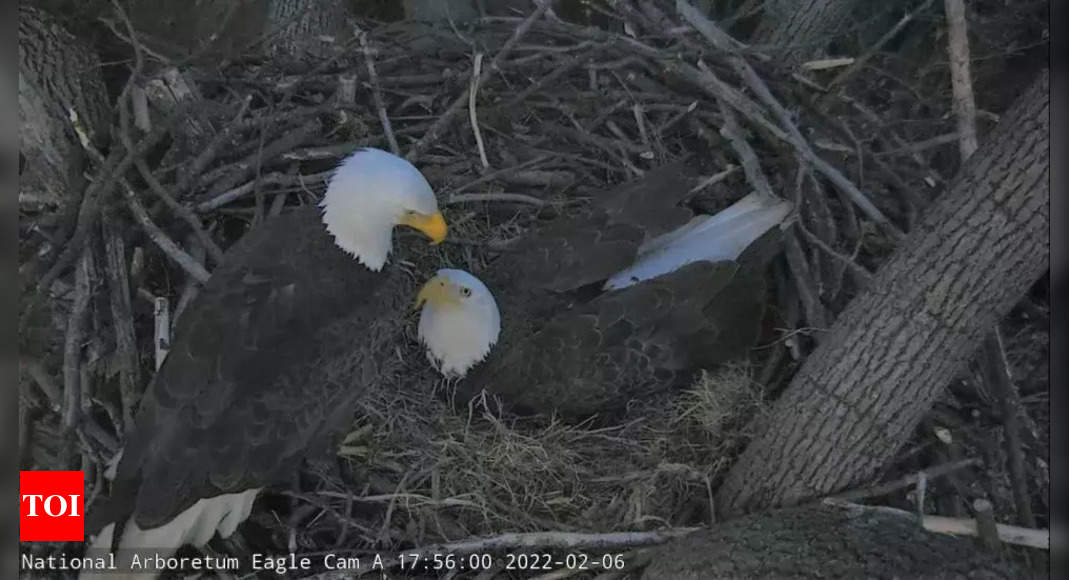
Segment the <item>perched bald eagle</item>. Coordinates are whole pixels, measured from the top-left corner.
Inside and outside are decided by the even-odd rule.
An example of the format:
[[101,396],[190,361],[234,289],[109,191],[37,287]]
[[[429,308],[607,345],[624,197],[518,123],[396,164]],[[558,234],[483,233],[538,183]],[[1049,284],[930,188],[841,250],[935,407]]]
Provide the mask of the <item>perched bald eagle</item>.
[[[107,502],[88,514],[87,534],[99,530],[93,548],[150,549],[165,556],[183,544],[203,545],[217,533],[227,538],[247,516],[261,487],[291,482],[305,457],[321,453],[333,455],[334,439],[349,426],[363,386],[394,358],[380,352],[403,327],[413,285],[403,269],[383,267],[393,248],[392,230],[399,225],[414,227],[438,244],[448,232],[431,187],[417,169],[403,159],[375,149],[363,149],[342,162],[330,180],[321,208],[301,208],[263,223],[233,246],[179,323],[170,352],[142,400],[134,431],[128,435]],[[401,253],[414,260],[423,246],[400,237]]]
[[419,290],[416,303],[421,310],[418,333],[431,361],[445,376],[458,377],[457,394],[466,399],[486,390],[521,410],[578,416],[614,410],[632,398],[679,382],[697,368],[711,366],[743,354],[757,339],[763,308],[763,269],[778,247],[779,226],[791,213],[792,203],[751,194],[716,215],[696,215],[681,205],[694,183],[679,163],[650,172],[645,178],[600,196],[588,213],[539,228],[486,270],[488,286],[468,272],[442,269]]

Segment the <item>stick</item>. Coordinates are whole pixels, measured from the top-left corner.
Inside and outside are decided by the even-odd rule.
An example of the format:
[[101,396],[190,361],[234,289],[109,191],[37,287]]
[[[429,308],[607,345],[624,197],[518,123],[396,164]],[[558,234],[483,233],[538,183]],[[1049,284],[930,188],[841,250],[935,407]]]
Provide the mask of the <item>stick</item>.
[[723,117],[723,125],[719,133],[729,140],[739,159],[747,179],[751,186],[767,199],[773,200],[778,199],[772,190],[771,186],[761,168],[756,154],[744,137],[742,131],[729,107],[720,99],[716,99]]
[[722,181],[731,175],[738,171],[739,167],[734,165],[728,165],[725,169],[709,177],[704,179],[692,188],[689,193],[695,193],[709,186]]
[[982,351],[985,383],[998,401],[1002,415],[1005,439],[1004,444],[1007,456],[1007,469],[1011,483],[1018,521],[1026,527],[1036,527],[1036,521],[1032,508],[1021,438],[1022,425],[1020,419],[1023,412],[1017,387],[1011,375],[1003,344],[1000,329],[996,326],[995,331],[985,339]]
[[139,85],[134,85],[131,90],[131,102],[133,110],[135,126],[144,133],[150,132],[152,128],[151,117],[150,119],[147,97],[143,88]]
[[[543,550],[602,550],[655,545],[688,535],[703,528],[689,527],[691,528],[672,528],[658,531],[644,532],[615,532],[598,534],[555,532],[508,533],[493,537],[471,539],[459,542],[434,545],[405,550],[406,559],[417,557],[430,557],[434,554],[451,553],[460,555],[473,553],[515,551],[526,549]],[[384,562],[384,567],[392,567],[398,565],[398,560],[389,560]],[[356,574],[359,576],[371,572],[367,570]]]
[[223,252],[203,229],[200,221],[184,206],[176,202],[151,171],[142,157],[138,155],[129,134],[129,123],[123,103],[119,102],[120,128],[119,132],[121,140],[128,153],[133,155],[134,164],[150,188],[163,202],[186,222],[211,253],[213,258],[218,263],[222,261]]
[[154,302],[154,343],[155,365],[157,372],[163,363],[170,348],[170,321],[169,302],[166,297],[155,297]]
[[203,183],[210,183],[212,188],[226,190],[235,186],[246,177],[255,175],[257,171],[263,164],[273,160],[278,156],[299,146],[322,131],[322,122],[317,118],[313,118],[302,125],[287,131],[275,140],[262,146],[239,162],[220,167],[209,172],[203,178]]
[[[225,192],[196,206],[196,211],[202,213],[213,211],[254,191],[258,181],[253,180]],[[270,173],[260,177],[259,185],[303,185],[308,182],[315,181],[325,182],[335,171],[331,170],[315,174],[305,175],[298,174],[291,176],[276,172]]]
[[62,419],[62,425],[65,432],[70,432],[77,425],[81,409],[81,396],[84,385],[80,384],[81,353],[83,344],[91,291],[90,285],[93,278],[93,263],[91,245],[82,248],[82,253],[75,272],[74,296],[66,327],[63,355],[63,371],[64,393]]
[[[781,125],[786,129],[786,134],[779,130],[777,136],[782,135],[785,141],[794,146],[803,158],[841,190],[871,219],[887,229],[894,236],[900,240],[905,234],[898,228],[851,182],[835,168],[815,154],[800,132],[791,120],[789,112],[775,98],[765,83],[742,57],[737,55],[738,43],[705,17],[685,0],[677,0],[677,9],[682,17],[698,30],[714,47],[734,55],[727,58],[739,75],[772,112]],[[734,100],[724,99],[753,121],[753,108],[749,106],[744,110],[738,106],[746,101],[735,96]],[[712,71],[707,68],[702,71],[721,88],[726,87],[724,83],[718,81]]]
[[223,261],[224,252],[214,241],[204,229],[202,224],[195,214],[184,205],[177,203],[173,197],[156,178],[152,173],[143,159],[137,157],[135,164],[142,177],[149,186],[151,191],[184,221],[188,224],[199,241],[217,264]]
[[107,159],[102,161],[103,166],[96,178],[87,188],[77,213],[77,224],[71,236],[64,243],[64,249],[51,268],[42,276],[37,285],[38,291],[47,291],[51,285],[81,253],[81,249],[85,247],[88,234],[95,226],[99,215],[100,201],[108,197],[116,185],[118,178],[132,165],[134,155],[140,155],[156,144],[164,137],[175,120],[173,115],[167,123],[159,123],[153,132],[143,138],[137,145],[135,154],[128,152],[112,151]]
[[928,480],[946,475],[964,468],[981,464],[978,459],[974,458],[943,464],[885,483],[873,487],[839,493],[832,497],[833,499],[846,502],[886,495],[916,484],[923,473]]
[[999,549],[1001,545],[998,528],[993,513],[993,507],[991,502],[985,499],[977,499],[972,503],[976,514],[976,526],[981,542],[986,549],[994,551]]
[[510,193],[489,193],[485,194],[452,194],[444,205],[448,206],[466,203],[485,202],[504,202],[523,203],[542,207],[549,204],[549,202],[529,195]]
[[338,90],[337,97],[339,104],[347,107],[351,107],[355,106],[356,90],[356,74],[341,74],[338,78]]
[[828,83],[827,88],[830,89],[841,84],[854,75],[875,55],[909,23],[920,13],[926,10],[930,7],[934,0],[925,0],[922,4],[902,17],[899,22],[886,33],[860,57],[859,57],[846,69],[840,73]]
[[123,189],[127,204],[136,221],[140,224],[152,241],[166,254],[196,280],[203,283],[209,279],[210,273],[172,240],[161,228],[154,223],[148,213],[138,200],[136,194],[130,186],[123,179]]
[[59,412],[63,408],[63,404],[62,400],[63,394],[43,365],[39,360],[23,357],[21,363],[23,367],[44,394],[49,402],[50,409],[55,412]]
[[454,192],[460,192],[480,184],[509,175],[513,174],[522,170],[542,163],[549,160],[553,157],[548,155],[543,155],[517,165],[497,170],[483,175],[475,179],[456,188]]
[[959,136],[959,147],[963,161],[971,156],[978,148],[975,123],[976,111],[969,64],[969,50],[964,0],[945,0],[944,4],[948,26],[948,52],[950,63],[954,108]]
[[[1050,533],[1048,529],[1033,529],[1001,524],[996,524],[998,538],[1005,543],[1046,550],[1050,550]],[[978,537],[979,533],[976,520],[929,515],[924,517],[922,525],[924,529],[932,532],[955,535],[965,535]],[[828,498],[822,501],[826,505],[848,509],[877,512],[915,519],[915,514],[895,508],[884,506],[870,506],[846,502],[832,498]]]
[[[828,326],[828,315],[816,292],[817,284],[806,260],[796,232],[788,232],[784,237],[784,247],[787,260],[794,279],[798,294],[804,309],[808,325],[819,330],[826,330]],[[815,332],[812,338],[817,339]]]
[[187,169],[178,176],[176,187],[176,192],[179,197],[183,196],[196,186],[202,173],[215,158],[223,144],[236,132],[241,128],[240,122],[252,102],[252,95],[248,93],[243,100],[238,112],[227,127],[218,133],[192,162]]
[[489,164],[477,118],[476,109],[476,104],[482,65],[483,53],[476,53],[474,57],[474,61],[470,88],[468,92],[468,100],[469,118],[483,168],[485,170],[489,168]]
[[134,427],[134,414],[140,382],[140,366],[138,362],[137,346],[130,295],[130,289],[123,235],[109,211],[103,215],[107,273],[113,324],[115,329],[117,358],[120,365],[119,371],[120,397],[122,412],[121,422],[124,433],[131,433]]
[[[492,72],[498,71],[505,58],[534,24],[537,20],[541,18],[550,5],[549,0],[541,0],[536,2],[536,9],[524,20],[520,24],[492,60],[489,67],[481,73],[478,84],[484,84]],[[470,86],[454,100],[438,120],[431,126],[420,140],[412,146],[406,156],[408,161],[415,163],[423,152],[454,119],[468,96]]]
[[361,30],[359,37],[363,52],[371,86],[373,99],[377,108],[379,117],[390,148],[393,154],[401,156],[400,149],[393,131],[384,103],[371,49],[367,40],[367,33]]

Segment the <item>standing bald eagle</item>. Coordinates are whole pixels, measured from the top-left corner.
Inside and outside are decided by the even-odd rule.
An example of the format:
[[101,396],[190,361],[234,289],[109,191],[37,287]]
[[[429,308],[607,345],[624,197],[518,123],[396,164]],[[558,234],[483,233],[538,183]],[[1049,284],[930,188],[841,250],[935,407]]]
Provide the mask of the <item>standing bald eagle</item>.
[[[265,223],[236,243],[180,321],[172,348],[141,403],[134,431],[128,435],[108,502],[90,513],[86,532],[99,531],[94,548],[151,549],[166,556],[183,544],[203,545],[217,533],[227,538],[248,515],[260,488],[292,480],[305,456],[328,451],[340,430],[348,427],[363,387],[390,359],[378,351],[402,328],[410,287],[407,275],[397,267],[381,271],[393,247],[392,231],[397,224],[414,227],[438,244],[448,232],[431,187],[414,166],[380,150],[364,149],[342,162],[331,179],[321,207],[295,210]],[[419,247],[401,238],[402,252],[410,259],[419,254]]]
[[696,215],[681,205],[694,183],[681,164],[675,164],[650,172],[645,178],[600,196],[589,212],[576,218],[554,222],[519,242],[487,270],[488,282],[498,297],[469,272],[441,269],[419,292],[416,303],[422,307],[418,333],[433,364],[445,375],[465,378],[457,383],[457,394],[466,400],[484,390],[522,410],[577,416],[610,411],[638,395],[661,389],[689,376],[694,369],[711,366],[740,355],[756,341],[763,307],[763,268],[777,247],[777,227],[791,213],[791,203],[750,194],[717,215]]

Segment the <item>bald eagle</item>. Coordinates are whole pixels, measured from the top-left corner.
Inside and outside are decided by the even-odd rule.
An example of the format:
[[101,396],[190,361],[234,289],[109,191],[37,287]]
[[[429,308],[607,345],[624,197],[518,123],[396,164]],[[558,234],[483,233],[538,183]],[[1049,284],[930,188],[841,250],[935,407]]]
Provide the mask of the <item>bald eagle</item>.
[[610,411],[638,395],[676,384],[697,368],[708,367],[742,354],[756,342],[763,306],[763,269],[778,247],[778,227],[792,211],[792,203],[752,193],[716,215],[695,215],[681,204],[694,183],[683,164],[672,164],[649,173],[644,178],[600,196],[588,212],[576,218],[555,221],[522,240],[486,270],[488,285],[464,270],[442,269],[419,290],[415,305],[421,309],[418,334],[433,365],[445,376],[458,378],[457,395],[466,400],[485,390],[520,410],[578,416]]
[[[183,544],[203,545],[217,533],[227,538],[247,516],[260,488],[292,480],[305,456],[330,452],[338,434],[350,424],[362,387],[393,359],[376,349],[390,343],[385,338],[400,330],[410,303],[408,275],[399,268],[383,268],[393,248],[392,230],[399,225],[414,227],[437,244],[446,237],[447,227],[430,186],[419,171],[403,159],[375,149],[363,149],[343,161],[332,176],[320,208],[303,208],[267,221],[235,243],[179,323],[170,352],[143,398],[133,433],[129,433],[112,484],[110,499],[88,514],[87,534],[100,530],[92,546],[99,549],[151,549],[165,557]],[[423,246],[403,237],[398,242],[405,257],[413,260]]]

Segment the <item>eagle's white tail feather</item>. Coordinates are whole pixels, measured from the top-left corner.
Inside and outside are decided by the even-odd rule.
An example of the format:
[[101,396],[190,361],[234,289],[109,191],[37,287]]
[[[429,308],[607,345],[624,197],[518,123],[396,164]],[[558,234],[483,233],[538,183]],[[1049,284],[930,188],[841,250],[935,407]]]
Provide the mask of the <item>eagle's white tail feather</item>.
[[757,193],[751,193],[726,209],[713,215],[697,216],[683,226],[644,243],[639,249],[638,256],[633,264],[609,278],[604,285],[605,290],[622,289],[640,281],[663,275],[695,261],[734,260],[751,244],[771,228],[784,221],[794,206],[788,201],[768,198]]
[[[132,518],[127,521],[119,545],[119,552],[116,557],[116,564],[121,571],[130,569],[135,554],[143,561],[146,557],[154,559],[156,555],[166,559],[174,554],[179,547],[186,544],[202,547],[217,533],[224,539],[232,535],[240,523],[248,518],[259,489],[250,489],[240,493],[228,494],[200,500],[163,526],[142,530]],[[94,554],[102,554],[110,551],[115,525],[110,523],[94,538],[90,547]],[[157,573],[144,573],[108,574],[107,580],[126,579],[146,580],[157,577]],[[99,574],[83,573],[80,578],[99,576]]]

